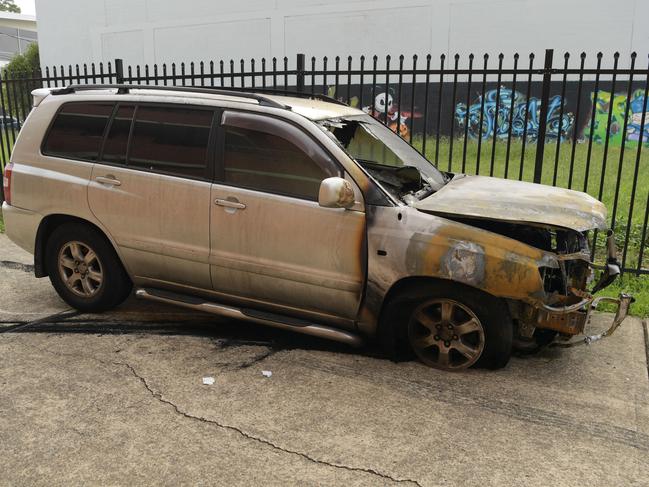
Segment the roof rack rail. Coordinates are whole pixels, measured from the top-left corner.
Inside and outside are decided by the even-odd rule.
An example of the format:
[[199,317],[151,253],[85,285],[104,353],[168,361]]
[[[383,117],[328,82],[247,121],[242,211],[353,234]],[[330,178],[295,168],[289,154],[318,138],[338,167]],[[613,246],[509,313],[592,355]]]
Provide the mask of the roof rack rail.
[[266,88],[247,88],[227,87],[211,88],[207,87],[181,86],[144,85],[122,84],[91,84],[87,85],[71,84],[69,86],[52,90],[51,94],[55,95],[70,94],[79,91],[85,91],[107,89],[117,89],[117,94],[123,94],[128,93],[132,89],[155,90],[166,91],[189,92],[234,96],[256,100],[259,104],[276,108],[289,109],[288,105],[284,105],[257,93],[269,95],[289,96],[319,100],[340,105],[347,106],[347,104],[332,97],[325,95],[282,90],[274,90]]
[[85,85],[73,84],[66,87],[55,89],[51,91],[51,95],[58,95],[71,94],[80,91],[86,91],[108,89],[117,89],[117,94],[125,94],[134,89],[185,92],[212,94],[228,96],[234,96],[256,100],[259,104],[275,108],[290,109],[290,107],[277,102],[265,96],[253,93],[243,91],[227,90],[199,87],[177,86],[143,85],[111,84],[93,84]]
[[258,88],[256,87],[248,88],[228,87],[218,88],[221,89],[236,92],[240,91],[255,93],[262,93],[272,95],[287,96],[325,101],[334,104],[345,106],[349,106],[347,103],[327,95],[320,94],[287,90],[275,90],[271,88]]

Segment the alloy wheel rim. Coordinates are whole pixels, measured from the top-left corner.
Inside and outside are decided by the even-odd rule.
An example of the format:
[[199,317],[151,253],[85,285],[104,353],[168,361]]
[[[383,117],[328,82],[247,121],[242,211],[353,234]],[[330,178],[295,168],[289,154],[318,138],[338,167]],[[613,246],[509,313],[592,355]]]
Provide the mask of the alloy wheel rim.
[[484,329],[478,317],[467,307],[459,302],[448,299],[430,299],[416,308],[411,317],[408,328],[409,339],[412,347],[417,356],[426,364],[442,370],[458,370],[465,369],[475,364],[482,354],[485,343]]
[[67,243],[61,247],[58,258],[59,273],[66,287],[77,296],[88,298],[93,297],[100,289],[104,280],[102,264],[94,250],[86,244],[78,241],[73,241]]

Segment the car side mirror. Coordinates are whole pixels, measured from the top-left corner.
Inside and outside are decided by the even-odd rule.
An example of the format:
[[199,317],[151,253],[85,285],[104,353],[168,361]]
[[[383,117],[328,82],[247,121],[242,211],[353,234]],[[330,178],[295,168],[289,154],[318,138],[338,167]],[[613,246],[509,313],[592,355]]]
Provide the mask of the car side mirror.
[[320,206],[328,208],[344,208],[348,209],[354,206],[355,200],[354,190],[350,182],[340,177],[329,177],[331,178],[324,179],[320,185],[318,202]]

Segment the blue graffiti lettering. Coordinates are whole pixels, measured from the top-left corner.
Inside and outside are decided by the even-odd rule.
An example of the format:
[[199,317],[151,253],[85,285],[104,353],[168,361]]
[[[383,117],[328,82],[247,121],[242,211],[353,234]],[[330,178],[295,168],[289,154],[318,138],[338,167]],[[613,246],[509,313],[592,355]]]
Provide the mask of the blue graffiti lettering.
[[[479,133],[482,133],[482,138],[487,139],[491,137],[504,138],[508,137],[511,123],[511,136],[521,138],[525,135],[528,140],[535,141],[538,137],[541,101],[536,98],[530,98],[526,104],[524,94],[502,87],[499,94],[496,89],[486,92],[483,104],[480,96],[469,108],[467,114],[467,106],[461,102],[456,105],[455,116],[458,125],[463,129],[468,120],[468,133],[471,138],[477,138]],[[550,139],[565,138],[573,126],[575,117],[570,113],[564,113],[561,117],[561,96],[556,95],[550,99],[548,107],[546,138]],[[480,127],[480,117],[482,111],[482,126]],[[525,130],[526,121],[527,112],[527,130]]]

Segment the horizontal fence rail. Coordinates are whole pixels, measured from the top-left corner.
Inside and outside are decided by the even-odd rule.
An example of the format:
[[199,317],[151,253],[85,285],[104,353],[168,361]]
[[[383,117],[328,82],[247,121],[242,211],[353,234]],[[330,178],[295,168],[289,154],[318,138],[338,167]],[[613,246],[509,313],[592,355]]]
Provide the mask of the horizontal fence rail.
[[[649,58],[633,54],[625,60],[617,53],[612,57],[563,54],[559,60],[551,49],[541,59],[533,54],[526,56],[434,56],[309,57],[299,53],[293,63],[287,59],[236,60],[127,66],[119,59],[106,63],[60,66],[27,73],[4,72],[0,78],[0,168],[4,168],[21,127],[31,108],[31,90],[41,87],[60,87],[72,84],[129,84],[196,87],[326,95],[365,111],[386,124],[442,170],[537,182],[586,192],[605,203],[609,211],[610,224],[615,233],[624,273],[649,274],[645,254],[648,245],[649,195]],[[604,236],[595,232],[591,235],[593,257],[604,257]]]

